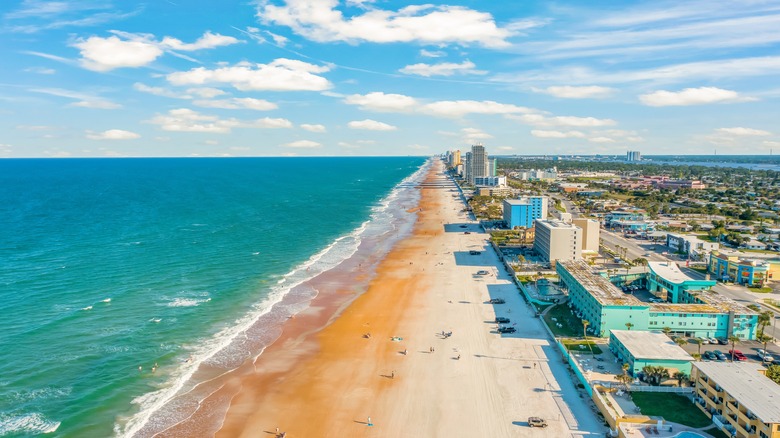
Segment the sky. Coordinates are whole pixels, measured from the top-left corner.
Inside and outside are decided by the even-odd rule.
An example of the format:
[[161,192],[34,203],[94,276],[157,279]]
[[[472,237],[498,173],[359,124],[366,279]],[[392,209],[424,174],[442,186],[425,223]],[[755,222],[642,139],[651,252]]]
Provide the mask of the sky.
[[491,154],[623,154],[630,149],[652,154],[767,154],[780,150],[780,127],[777,123],[780,94],[780,1],[456,1],[424,3],[377,0],[57,0],[2,0],[0,12],[0,157],[315,156],[430,155],[482,142]]

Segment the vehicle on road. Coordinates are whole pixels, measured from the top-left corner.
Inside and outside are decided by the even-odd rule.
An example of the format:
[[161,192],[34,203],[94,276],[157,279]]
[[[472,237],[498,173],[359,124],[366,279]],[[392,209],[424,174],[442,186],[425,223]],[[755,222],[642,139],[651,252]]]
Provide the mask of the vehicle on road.
[[510,319],[506,317],[496,317],[495,319],[495,323],[509,323],[510,321]]
[[528,423],[529,427],[540,427],[545,428],[548,426],[547,422],[543,419],[539,417],[529,417],[528,419]]
[[481,253],[480,251],[470,250],[469,253],[471,255],[480,255]]
[[770,353],[763,349],[759,349],[758,352],[758,356],[765,362],[773,362],[774,360],[773,356]]
[[509,326],[502,326],[497,329],[497,331],[500,333],[515,333],[516,331],[515,327]]
[[733,349],[735,350],[730,350],[728,351],[729,355],[733,355],[734,361],[746,361],[749,359],[739,350]]
[[488,303],[493,304],[505,304],[505,300],[501,298],[493,298],[488,301]]
[[489,271],[485,270],[480,270],[476,272],[476,275],[484,276],[485,275],[489,275]]

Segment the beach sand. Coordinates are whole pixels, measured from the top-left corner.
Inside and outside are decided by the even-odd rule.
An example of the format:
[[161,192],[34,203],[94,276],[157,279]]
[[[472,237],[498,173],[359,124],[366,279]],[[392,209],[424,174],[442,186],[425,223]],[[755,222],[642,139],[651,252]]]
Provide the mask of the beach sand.
[[[316,307],[285,323],[282,336],[259,357],[252,371],[232,378],[206,400],[199,416],[221,416],[223,412],[208,412],[209,400],[232,398],[217,437],[248,437],[273,436],[278,426],[289,437],[335,437],[368,436],[391,437],[560,436],[600,434],[605,430],[571,380],[558,353],[547,338],[538,320],[521,298],[475,222],[469,220],[454,185],[442,174],[443,166],[437,160],[424,184],[414,234],[398,243],[380,264],[366,291],[343,309]],[[500,335],[496,332],[495,315],[508,316],[518,329],[517,333]],[[526,423],[528,416],[541,416],[549,422],[548,429],[530,429]],[[160,435],[183,436],[196,432],[184,422]],[[492,297],[506,298],[507,304],[494,305],[486,303]],[[199,429],[197,435],[210,435],[215,431]],[[469,255],[470,250],[482,251],[480,255]],[[484,268],[490,275],[475,275]],[[442,331],[453,333],[450,337],[441,336]]]

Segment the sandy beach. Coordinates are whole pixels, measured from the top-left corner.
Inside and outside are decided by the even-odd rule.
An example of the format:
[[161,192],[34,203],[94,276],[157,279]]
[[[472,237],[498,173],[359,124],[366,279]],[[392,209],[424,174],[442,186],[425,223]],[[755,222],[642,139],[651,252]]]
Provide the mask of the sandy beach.
[[[520,297],[477,224],[467,218],[455,186],[443,174],[442,164],[437,161],[421,188],[422,194],[414,234],[398,243],[379,266],[367,290],[344,309],[319,307],[287,322],[280,338],[257,360],[252,371],[231,379],[210,398],[232,397],[221,428],[215,434],[220,437],[247,437],[274,436],[277,427],[289,437],[396,436],[430,437],[519,436],[602,436],[605,429],[573,384],[558,353],[547,338],[538,320]],[[495,316],[508,316],[518,332],[511,334],[497,334]],[[540,416],[549,422],[547,430],[527,427],[528,416]],[[163,435],[180,436],[188,434],[185,423]],[[506,304],[487,304],[494,297],[505,298]],[[477,275],[478,270],[487,270],[489,275]]]

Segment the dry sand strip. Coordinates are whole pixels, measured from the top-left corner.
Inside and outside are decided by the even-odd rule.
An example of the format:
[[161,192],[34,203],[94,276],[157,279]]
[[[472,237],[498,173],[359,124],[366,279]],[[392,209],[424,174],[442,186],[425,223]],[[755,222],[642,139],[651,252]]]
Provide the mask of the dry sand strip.
[[[367,291],[346,308],[341,315],[322,331],[288,341],[276,354],[262,355],[256,365],[257,373],[233,384],[241,388],[233,399],[218,437],[252,437],[273,436],[277,426],[290,437],[430,437],[603,436],[605,429],[574,386],[560,356],[545,335],[540,322],[522,300],[492,250],[487,250],[487,236],[461,212],[463,207],[451,182],[442,174],[443,166],[438,161],[422,187],[421,211],[413,235],[398,244],[379,267]],[[499,335],[493,322],[497,315],[510,317],[518,333]],[[548,420],[548,429],[532,429],[526,424],[527,416],[540,416]],[[503,297],[507,304],[486,304],[491,297]],[[479,276],[477,270],[489,270],[491,275]],[[482,251],[480,255],[469,255],[470,250]]]

